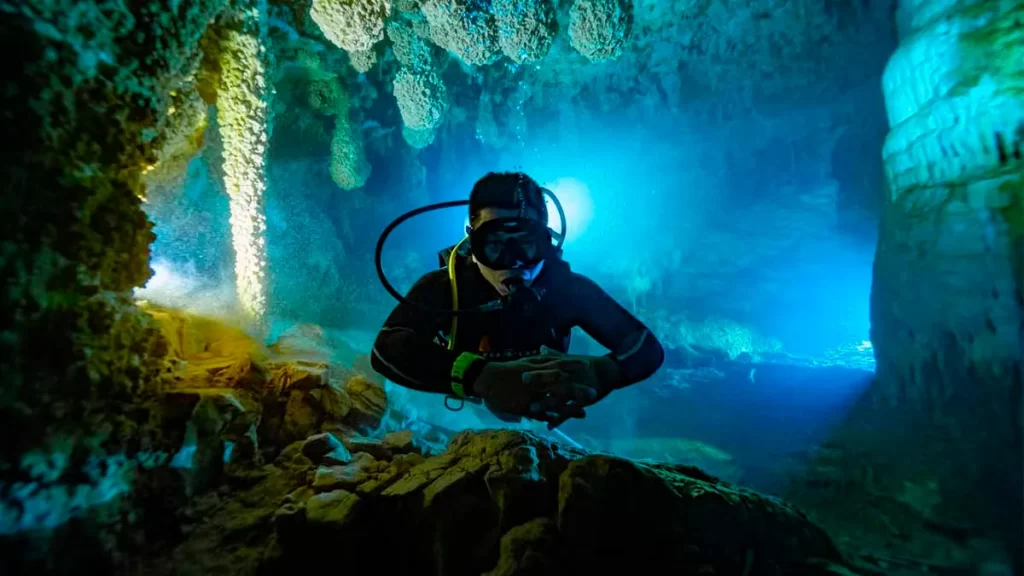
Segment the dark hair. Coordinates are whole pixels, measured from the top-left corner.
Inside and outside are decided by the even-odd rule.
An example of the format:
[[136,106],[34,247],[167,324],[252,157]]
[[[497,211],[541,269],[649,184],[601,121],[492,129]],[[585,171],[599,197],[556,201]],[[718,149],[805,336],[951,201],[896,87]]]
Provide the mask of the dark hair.
[[529,176],[521,172],[492,172],[487,174],[475,183],[470,195],[469,213],[471,225],[475,226],[480,212],[486,208],[511,209],[520,209],[518,190],[526,207],[537,211],[542,222],[547,222],[547,208],[542,187]]

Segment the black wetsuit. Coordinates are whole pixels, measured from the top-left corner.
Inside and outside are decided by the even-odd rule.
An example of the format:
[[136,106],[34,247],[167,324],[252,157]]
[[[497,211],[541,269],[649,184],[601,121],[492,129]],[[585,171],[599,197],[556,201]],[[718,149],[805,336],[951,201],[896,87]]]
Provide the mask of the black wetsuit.
[[[452,365],[461,353],[471,352],[495,361],[503,361],[540,354],[541,345],[567,353],[572,327],[579,327],[610,351],[609,356],[617,362],[622,376],[613,388],[621,388],[648,378],[661,366],[664,356],[662,346],[650,330],[588,278],[573,272],[563,260],[547,260],[531,287],[542,297],[529,313],[501,310],[460,316],[453,351],[446,348],[451,329],[451,317],[431,314],[407,304],[399,304],[389,316],[376,339],[371,360],[374,369],[395,383],[417,390],[450,394]],[[468,258],[460,258],[456,269],[460,308],[471,308],[498,299],[497,293]],[[406,297],[410,300],[433,308],[452,309],[451,286],[447,270],[442,269],[427,274],[414,285]]]

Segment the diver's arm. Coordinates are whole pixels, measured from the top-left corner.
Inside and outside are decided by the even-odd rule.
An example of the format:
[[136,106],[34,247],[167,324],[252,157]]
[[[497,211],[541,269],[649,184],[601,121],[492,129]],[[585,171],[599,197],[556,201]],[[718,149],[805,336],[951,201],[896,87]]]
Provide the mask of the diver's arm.
[[[406,303],[399,303],[386,320],[376,339],[371,356],[371,364],[373,369],[395,383],[416,390],[440,393],[451,393],[452,368],[459,354],[435,342],[434,337],[440,331],[442,323],[448,319],[445,315],[429,313]],[[448,287],[447,279],[442,280],[437,274],[428,274],[415,284],[406,296],[408,300],[433,308],[444,309],[451,306],[445,294]]]
[[601,358],[595,367],[605,393],[645,380],[654,374],[661,366],[664,360],[664,351],[659,341],[647,327],[613,299],[593,281],[579,274],[574,274],[571,293],[576,309],[575,323],[600,344],[610,350],[609,354]]

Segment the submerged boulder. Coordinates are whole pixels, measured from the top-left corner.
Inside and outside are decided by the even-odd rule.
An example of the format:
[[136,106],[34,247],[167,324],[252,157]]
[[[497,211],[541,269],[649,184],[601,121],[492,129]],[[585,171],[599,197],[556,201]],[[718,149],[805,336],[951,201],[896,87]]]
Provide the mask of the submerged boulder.
[[[165,429],[171,439],[179,432],[180,444],[170,463],[171,467],[179,471],[183,480],[184,494],[190,497],[216,486],[225,470],[233,466],[242,466],[258,461],[259,443],[257,431],[263,408],[250,394],[242,390],[215,388],[173,390],[164,395],[165,417]],[[187,421],[175,426],[182,412],[188,410]]]
[[351,409],[346,422],[355,427],[361,427],[371,429],[376,428],[380,423],[387,409],[387,398],[383,386],[362,375],[357,375],[344,382],[343,389],[351,399]]
[[422,455],[424,454],[423,446],[418,442],[412,430],[401,430],[385,435],[382,439],[381,444],[395,454],[407,454],[414,453]]
[[153,573],[173,573],[185,563],[198,573],[242,574],[334,570],[340,559],[388,558],[387,574],[487,575],[639,573],[659,572],[669,565],[683,574],[843,574],[844,559],[824,531],[790,505],[720,481],[694,468],[662,464],[643,464],[604,455],[594,455],[520,431],[494,430],[458,434],[442,454],[426,458],[415,452],[394,453],[367,439],[343,439],[353,457],[346,463],[314,462],[339,449],[336,436],[320,434],[288,446],[271,466],[264,467],[256,483],[238,492],[227,492],[168,558],[157,559]]
[[359,453],[348,463],[341,465],[323,465],[316,470],[312,484],[312,488],[317,492],[341,489],[354,489],[370,480],[372,475],[381,468],[380,463],[370,455],[365,453]]
[[484,576],[523,576],[529,574],[558,574],[558,531],[556,523],[548,518],[538,518],[507,531],[501,540],[498,563],[494,569],[484,574]]
[[321,493],[307,501],[305,515],[277,525],[277,541],[282,546],[275,562],[314,569],[339,556],[387,554],[392,542],[403,541],[403,555],[391,555],[394,573],[443,574],[555,574],[654,571],[665,565],[707,574],[802,573],[812,562],[842,564],[842,557],[826,533],[795,509],[779,501],[726,484],[693,468],[639,463],[603,455],[592,455],[546,441],[527,432],[500,430],[459,434],[444,454],[424,459],[416,454],[397,454],[387,463],[361,451],[350,465],[318,470],[313,488]]
[[801,573],[796,569],[812,558],[835,559],[840,554],[827,534],[801,513],[785,503],[713,479],[692,468],[662,465],[645,465],[607,456],[591,456],[571,463],[560,478],[558,522],[569,564],[577,570],[589,573],[635,569],[638,562],[647,566],[679,566],[683,572],[718,574],[756,574]]
[[346,462],[351,461],[352,457],[341,441],[332,433],[320,433],[306,439],[302,446],[302,454],[315,463],[322,462],[329,458],[333,460]]

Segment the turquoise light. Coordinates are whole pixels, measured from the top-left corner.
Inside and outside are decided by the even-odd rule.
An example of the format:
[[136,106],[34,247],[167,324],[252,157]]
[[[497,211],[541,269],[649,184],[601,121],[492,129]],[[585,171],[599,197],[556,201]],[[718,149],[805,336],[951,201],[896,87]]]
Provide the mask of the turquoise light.
[[[594,211],[594,203],[588,186],[576,178],[564,177],[545,184],[558,198],[565,212],[567,225],[566,242],[571,242],[582,236],[586,231],[593,217]],[[550,198],[546,198],[549,213],[548,226],[557,232],[561,232],[558,212]]]

